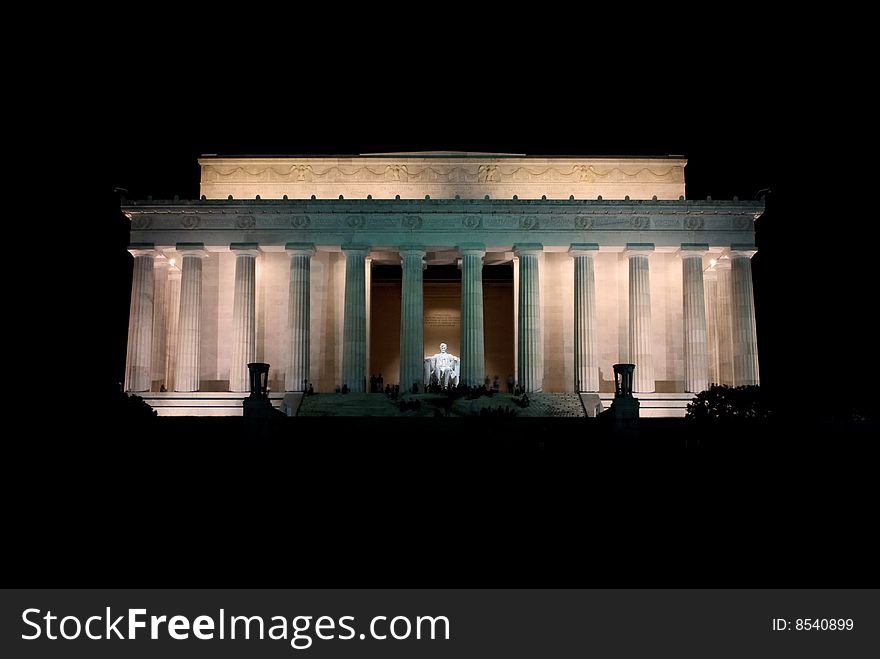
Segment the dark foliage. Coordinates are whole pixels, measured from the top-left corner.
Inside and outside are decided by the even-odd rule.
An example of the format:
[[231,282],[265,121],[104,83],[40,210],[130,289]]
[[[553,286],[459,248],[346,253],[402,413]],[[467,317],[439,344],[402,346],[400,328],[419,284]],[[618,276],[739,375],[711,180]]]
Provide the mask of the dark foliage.
[[767,397],[760,387],[756,385],[733,387],[726,385],[712,385],[709,389],[699,393],[687,407],[686,418],[701,421],[713,420],[726,421],[740,421],[744,420],[765,421],[769,420],[774,416]]
[[117,392],[110,403],[109,417],[123,423],[130,424],[136,427],[140,424],[149,424],[153,422],[157,416],[156,411],[139,396],[121,392]]

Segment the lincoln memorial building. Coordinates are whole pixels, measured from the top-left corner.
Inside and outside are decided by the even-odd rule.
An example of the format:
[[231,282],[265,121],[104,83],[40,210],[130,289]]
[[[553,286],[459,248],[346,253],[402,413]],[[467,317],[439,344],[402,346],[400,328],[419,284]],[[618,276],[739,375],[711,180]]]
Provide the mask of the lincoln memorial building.
[[125,200],[122,209],[131,222],[130,252],[134,259],[125,388],[142,396],[162,414],[212,415],[239,414],[248,384],[247,363],[268,362],[272,401],[281,408],[285,394],[313,386],[316,392],[365,391],[374,373],[404,391],[425,385],[430,358],[443,342],[457,359],[459,383],[478,386],[498,375],[505,391],[509,375],[528,392],[596,392],[606,402],[614,395],[613,363],[635,363],[634,386],[644,416],[682,415],[687,401],[713,383],[739,385],[759,383],[751,260],[755,253],[754,222],[765,209],[762,201],[686,199],[684,158],[533,157],[514,154],[429,152],[368,154],[342,157],[201,157],[200,200]]

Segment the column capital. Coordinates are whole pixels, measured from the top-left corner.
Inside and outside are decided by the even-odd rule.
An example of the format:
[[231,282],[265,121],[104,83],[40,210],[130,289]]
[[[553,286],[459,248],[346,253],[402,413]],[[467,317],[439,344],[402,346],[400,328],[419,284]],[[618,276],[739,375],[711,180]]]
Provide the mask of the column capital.
[[457,246],[461,256],[467,254],[483,256],[485,255],[485,244],[481,243],[463,243]]
[[626,243],[624,253],[627,258],[638,256],[649,257],[654,251],[656,246],[652,243]]
[[523,243],[519,244],[514,244],[513,249],[514,253],[519,257],[523,255],[536,255],[543,252],[543,244],[539,243]]
[[131,243],[128,248],[128,252],[134,257],[152,256],[153,257],[157,256],[159,253],[155,248],[154,243]]
[[709,247],[708,243],[682,243],[680,249],[676,254],[681,258],[701,258],[708,253]]
[[717,281],[717,271],[714,266],[712,266],[704,271],[703,276],[706,281]]
[[289,256],[307,256],[312,257],[315,253],[315,248],[313,243],[285,243],[285,250]]
[[731,271],[731,262],[730,258],[723,258],[723,257],[716,260],[714,267],[716,271]]
[[205,250],[204,243],[176,243],[175,249],[182,258],[187,257],[208,258],[208,252]]
[[157,254],[154,264],[154,268],[161,268],[170,267],[170,262],[168,258],[163,254]]
[[420,245],[401,245],[398,249],[400,257],[409,256],[417,256],[421,258],[425,256],[426,251],[424,246]]
[[368,256],[370,248],[368,245],[360,244],[341,245],[341,251],[347,255],[358,256],[365,258]]
[[757,247],[752,244],[731,244],[729,251],[729,255],[731,259],[736,258],[746,258],[751,259],[757,252]]
[[256,257],[260,255],[261,253],[258,243],[231,243],[229,246],[230,251],[239,256],[251,256]]
[[578,257],[583,256],[592,257],[599,251],[599,245],[596,243],[576,243],[570,245],[569,251],[569,255],[573,257]]

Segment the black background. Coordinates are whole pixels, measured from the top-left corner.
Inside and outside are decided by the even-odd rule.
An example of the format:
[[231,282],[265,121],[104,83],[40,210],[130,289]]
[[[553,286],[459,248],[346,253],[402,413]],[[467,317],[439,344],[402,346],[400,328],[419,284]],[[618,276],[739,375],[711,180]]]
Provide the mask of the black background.
[[[64,203],[63,216],[71,237],[55,264],[81,264],[84,274],[26,283],[25,291],[51,294],[55,349],[38,368],[49,380],[59,364],[76,374],[76,393],[64,378],[50,399],[18,406],[27,416],[9,463],[14,502],[8,520],[14,540],[11,578],[24,584],[202,586],[340,585],[377,586],[864,586],[877,579],[868,538],[872,477],[863,441],[810,425],[812,417],[851,398],[870,399],[877,390],[867,375],[876,360],[871,322],[873,271],[867,218],[847,194],[862,170],[836,148],[864,138],[853,125],[824,114],[826,107],[846,104],[824,77],[781,49],[783,30],[754,15],[719,16],[703,25],[651,25],[652,18],[604,23],[566,15],[551,22],[526,16],[474,17],[448,13],[403,31],[370,23],[285,21],[245,36],[250,22],[179,26],[133,15],[75,49],[86,59],[52,90],[70,147],[48,146],[46,154],[76,185],[75,203]],[[126,222],[118,211],[118,187],[131,198],[194,198],[198,193],[199,154],[326,154],[437,149],[560,155],[685,155],[689,198],[750,199],[768,188],[766,215],[756,223],[759,252],[753,261],[762,384],[793,417],[792,434],[819,433],[819,442],[769,456],[760,450],[761,437],[747,437],[738,453],[676,452],[658,457],[636,451],[598,452],[576,462],[550,450],[499,455],[472,452],[462,437],[436,453],[388,450],[382,435],[363,437],[376,451],[299,453],[288,446],[215,443],[195,428],[192,446],[153,437],[131,440],[131,430],[104,424],[101,411],[123,374],[130,274]]]

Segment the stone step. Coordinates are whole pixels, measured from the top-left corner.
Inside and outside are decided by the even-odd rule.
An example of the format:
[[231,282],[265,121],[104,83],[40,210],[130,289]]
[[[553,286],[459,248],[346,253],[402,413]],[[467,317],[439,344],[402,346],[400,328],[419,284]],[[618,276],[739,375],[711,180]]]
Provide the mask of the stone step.
[[[242,401],[248,394],[240,392],[149,392],[136,394],[155,410],[158,416],[243,416]],[[284,393],[271,393],[269,397],[274,407],[280,409],[284,398]]]
[[[696,394],[688,393],[658,393],[637,393],[633,396],[638,399],[640,406],[639,415],[643,418],[684,418],[687,406],[694,398]],[[614,393],[599,393],[604,408],[608,409],[613,401]]]

